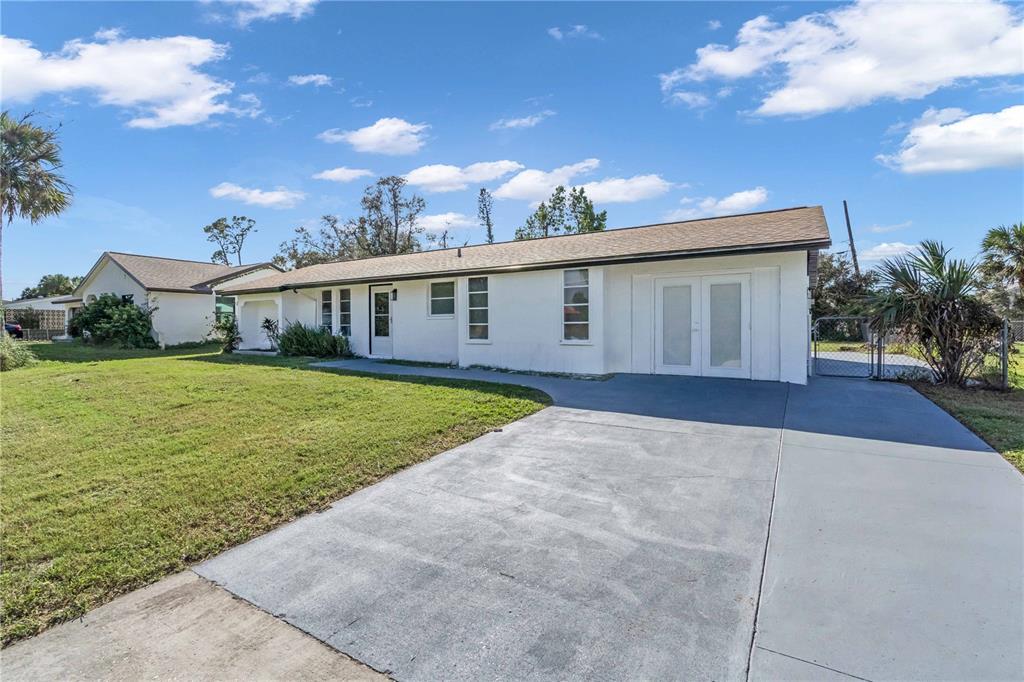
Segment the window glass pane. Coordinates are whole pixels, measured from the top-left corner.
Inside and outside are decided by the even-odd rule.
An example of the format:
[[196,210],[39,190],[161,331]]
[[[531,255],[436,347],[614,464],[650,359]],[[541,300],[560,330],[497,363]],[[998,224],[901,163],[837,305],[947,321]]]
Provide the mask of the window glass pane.
[[564,306],[564,322],[585,322],[589,321],[589,306]]
[[374,335],[378,337],[385,337],[389,336],[389,319],[387,315],[375,315],[374,320]]
[[742,366],[741,347],[741,283],[729,283],[727,284],[711,284],[710,289],[709,321],[710,363],[712,367],[737,368]]
[[488,293],[469,293],[469,308],[486,308],[488,304]]
[[580,304],[585,304],[589,303],[589,289],[586,287],[578,287],[574,288],[564,288],[564,303],[569,304],[575,303]]
[[692,314],[692,294],[690,285],[684,286],[667,286],[663,288],[662,335],[662,362],[666,365],[691,366],[692,334],[691,330]]
[[575,323],[573,324],[564,324],[564,330],[565,340],[589,340],[589,325],[585,323]]
[[468,280],[470,292],[485,292],[488,290],[487,285],[487,277],[473,277]]
[[376,314],[387,314],[389,306],[389,296],[387,292],[374,292],[374,310]]
[[351,300],[341,300],[339,307],[339,311],[344,314],[347,314],[351,312]]
[[339,291],[340,297],[341,302],[349,302],[351,299],[351,291],[348,289],[342,289]]
[[488,326],[483,324],[479,325],[469,325],[469,338],[475,340],[488,339]]
[[431,283],[431,298],[447,298],[454,297],[455,291],[455,287],[454,282],[439,282],[435,283]]
[[344,324],[339,326],[339,334],[343,336],[351,336],[351,328],[349,324]]
[[446,298],[444,299],[433,299],[430,303],[430,311],[431,315],[450,315],[454,314],[455,308],[455,298]]
[[469,309],[469,322],[472,324],[480,324],[488,322],[488,309]]
[[323,290],[321,298],[323,303],[326,304],[330,303],[332,300],[332,292],[329,290]]
[[588,284],[588,269],[579,269],[577,270],[568,270],[564,271],[564,285],[567,287],[571,286],[584,285]]

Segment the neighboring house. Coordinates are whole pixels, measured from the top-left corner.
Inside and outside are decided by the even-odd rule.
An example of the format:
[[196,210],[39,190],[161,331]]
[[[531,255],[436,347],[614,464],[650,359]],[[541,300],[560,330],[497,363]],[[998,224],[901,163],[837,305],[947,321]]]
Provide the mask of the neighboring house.
[[155,339],[162,346],[203,340],[210,334],[212,323],[217,313],[234,311],[234,298],[220,295],[215,290],[228,284],[238,284],[280,273],[280,269],[269,263],[229,266],[212,263],[111,252],[104,252],[71,296],[59,298],[55,303],[67,309],[69,319],[84,305],[92,302],[106,292],[139,305],[144,305],[155,309],[152,320]]
[[222,293],[236,295],[243,349],[269,346],[259,326],[264,318],[318,325],[349,338],[354,352],[365,356],[546,372],[600,374],[617,372],[702,375],[806,383],[809,339],[809,287],[819,251],[831,245],[822,207],[799,208],[512,242],[462,247],[317,265],[225,286]]
[[[62,332],[66,327],[66,315],[64,310],[53,305],[56,300],[63,296],[49,296],[15,300],[2,302],[5,322],[21,322],[26,338],[49,338],[58,333]],[[31,324],[25,325],[26,316],[22,311],[33,310]]]

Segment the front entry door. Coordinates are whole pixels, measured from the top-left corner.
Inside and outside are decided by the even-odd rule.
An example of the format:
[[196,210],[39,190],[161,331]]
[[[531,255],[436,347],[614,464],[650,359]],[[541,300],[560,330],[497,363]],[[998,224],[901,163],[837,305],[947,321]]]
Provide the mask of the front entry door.
[[750,310],[750,275],[719,275],[701,277],[701,316],[702,320],[701,343],[703,349],[701,373],[706,376],[741,378],[751,378],[750,357]]
[[700,327],[700,278],[675,277],[656,280],[655,293],[655,373],[688,375],[700,373],[701,342]]
[[393,358],[393,322],[391,308],[391,287],[383,288],[371,288],[372,319],[371,323],[372,327],[371,352],[371,357],[388,358]]
[[659,374],[695,375],[738,378],[750,378],[750,274],[655,278],[654,295],[654,372]]

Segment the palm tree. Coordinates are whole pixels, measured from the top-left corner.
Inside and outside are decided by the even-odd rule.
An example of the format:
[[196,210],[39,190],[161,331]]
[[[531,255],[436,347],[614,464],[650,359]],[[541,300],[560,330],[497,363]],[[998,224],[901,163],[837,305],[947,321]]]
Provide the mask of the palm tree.
[[981,272],[990,280],[1008,288],[1015,288],[1018,296],[1024,293],[1024,221],[1010,226],[1001,226],[988,230],[981,244],[982,250]]
[[919,347],[924,358],[932,370],[936,382],[961,385],[984,363],[985,355],[994,349],[1002,323],[990,307],[977,297],[979,265],[948,257],[949,251],[939,242],[923,241],[915,254],[882,261],[878,269],[880,287],[870,297],[874,326],[884,333],[898,333],[908,337]]
[[[70,205],[72,194],[72,188],[60,172],[61,166],[61,149],[56,130],[46,129],[33,125],[31,112],[20,119],[13,118],[5,110],[0,116],[0,259],[2,259],[2,238],[4,218],[8,224],[17,216],[34,224],[47,217],[59,214]],[[2,293],[2,279],[0,279],[0,293]]]

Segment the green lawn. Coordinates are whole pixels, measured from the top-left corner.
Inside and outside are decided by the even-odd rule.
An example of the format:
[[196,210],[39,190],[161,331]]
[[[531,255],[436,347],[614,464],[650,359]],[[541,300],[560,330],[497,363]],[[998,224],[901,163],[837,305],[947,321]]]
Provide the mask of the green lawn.
[[3,522],[0,586],[3,643],[24,637],[258,535],[410,465],[540,409],[549,400],[541,393],[515,386],[404,377],[374,377],[311,369],[301,360],[219,355],[214,348],[170,351],[124,351],[67,344],[33,344],[41,363],[2,376],[2,458],[0,512]]
[[1016,352],[1010,355],[1010,391],[1000,391],[981,388],[958,388],[921,383],[916,384],[916,388],[979,435],[1024,474],[1024,344],[1016,344]]

